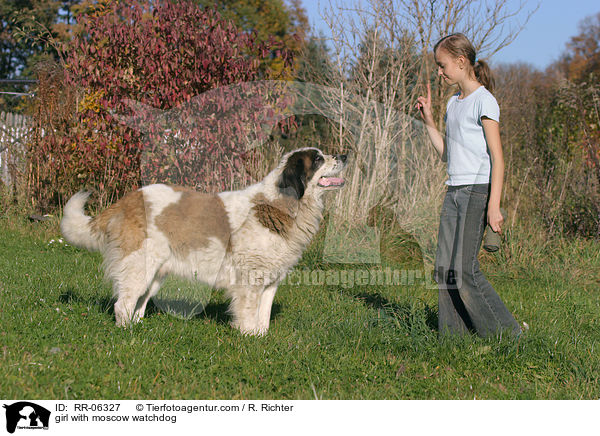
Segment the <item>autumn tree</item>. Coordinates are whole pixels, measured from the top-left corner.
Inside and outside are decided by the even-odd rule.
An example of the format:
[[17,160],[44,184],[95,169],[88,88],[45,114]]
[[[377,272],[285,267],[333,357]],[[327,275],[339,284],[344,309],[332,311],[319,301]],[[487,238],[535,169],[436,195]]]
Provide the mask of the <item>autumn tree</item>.
[[572,37],[566,45],[566,49],[560,63],[567,78],[575,82],[588,81],[591,75],[595,75],[597,81],[600,76],[600,13],[595,15],[587,17],[579,23],[579,34]]
[[[216,1],[208,0],[193,0],[204,7],[215,7],[225,19],[233,21],[243,32],[255,32],[258,41],[265,42],[273,39],[281,44],[297,56],[302,49],[307,36],[308,26],[308,18],[301,4],[301,0],[220,0]],[[281,73],[282,67],[279,59],[273,59],[270,63],[271,69],[277,74]],[[289,71],[287,79],[292,77],[293,72]]]

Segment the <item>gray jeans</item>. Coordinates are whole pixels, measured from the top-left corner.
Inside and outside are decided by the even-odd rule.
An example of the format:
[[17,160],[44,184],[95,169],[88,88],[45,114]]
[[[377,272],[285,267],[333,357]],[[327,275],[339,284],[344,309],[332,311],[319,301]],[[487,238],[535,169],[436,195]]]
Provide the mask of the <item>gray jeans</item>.
[[472,330],[482,337],[494,336],[504,331],[517,336],[521,331],[519,325],[479,268],[478,255],[482,240],[486,221],[489,184],[476,185],[449,186],[444,201],[441,213],[435,269],[435,279],[439,287],[438,314],[438,327],[441,335],[454,334],[464,334]]

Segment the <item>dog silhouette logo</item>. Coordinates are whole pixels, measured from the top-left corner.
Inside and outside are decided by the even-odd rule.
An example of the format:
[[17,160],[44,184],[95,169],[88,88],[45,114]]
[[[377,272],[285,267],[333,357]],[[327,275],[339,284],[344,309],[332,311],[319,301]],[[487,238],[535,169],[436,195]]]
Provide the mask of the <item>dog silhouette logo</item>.
[[17,428],[22,429],[48,429],[50,416],[50,411],[34,403],[22,401],[24,402],[18,402],[11,405],[2,405],[6,410],[6,426],[8,433],[14,433]]

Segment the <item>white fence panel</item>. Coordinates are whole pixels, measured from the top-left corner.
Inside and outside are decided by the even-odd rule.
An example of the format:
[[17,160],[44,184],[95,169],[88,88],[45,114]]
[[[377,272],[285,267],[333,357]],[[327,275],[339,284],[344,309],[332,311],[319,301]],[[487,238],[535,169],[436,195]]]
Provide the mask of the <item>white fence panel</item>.
[[4,112],[0,112],[0,179],[7,186],[12,184],[15,180],[14,179],[24,164],[26,141],[31,131],[31,125],[29,117],[23,115]]

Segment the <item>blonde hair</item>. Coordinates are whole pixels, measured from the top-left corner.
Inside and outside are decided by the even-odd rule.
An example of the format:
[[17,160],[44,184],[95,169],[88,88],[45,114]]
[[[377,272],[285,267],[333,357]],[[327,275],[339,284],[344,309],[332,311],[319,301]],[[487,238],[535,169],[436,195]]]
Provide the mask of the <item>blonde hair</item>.
[[494,86],[494,79],[488,64],[484,61],[477,59],[475,49],[467,37],[461,33],[454,33],[439,40],[434,47],[434,54],[438,49],[442,48],[452,56],[456,57],[463,56],[468,60],[474,72],[476,80],[492,93]]

